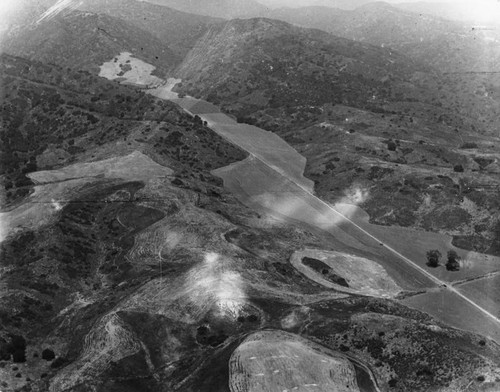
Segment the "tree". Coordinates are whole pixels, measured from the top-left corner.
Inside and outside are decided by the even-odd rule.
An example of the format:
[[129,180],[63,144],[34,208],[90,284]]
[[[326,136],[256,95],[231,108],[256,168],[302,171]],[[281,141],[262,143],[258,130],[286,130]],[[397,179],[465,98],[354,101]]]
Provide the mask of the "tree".
[[427,264],[429,267],[436,268],[439,264],[440,259],[442,255],[441,254],[439,251],[440,250],[429,250],[426,255],[427,257]]
[[459,258],[458,254],[453,250],[449,250],[447,254],[447,258],[446,269],[449,271],[457,271],[460,269]]
[[393,140],[389,140],[387,143],[388,150],[391,151],[396,151],[397,145]]

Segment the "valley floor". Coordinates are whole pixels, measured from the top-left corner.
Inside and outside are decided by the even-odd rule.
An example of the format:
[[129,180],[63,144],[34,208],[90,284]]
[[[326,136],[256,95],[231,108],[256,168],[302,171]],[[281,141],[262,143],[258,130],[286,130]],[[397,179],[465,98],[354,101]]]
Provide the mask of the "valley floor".
[[[204,101],[191,98],[173,98],[172,94],[166,92],[157,96],[166,96],[193,115],[197,115],[209,125],[218,134],[251,154],[247,160],[213,172],[224,179],[224,185],[245,204],[257,210],[273,214],[293,223],[304,223],[328,232],[338,241],[358,254],[365,255],[381,264],[402,288],[409,291],[429,290],[424,301],[415,299],[403,301],[408,305],[423,311],[454,327],[482,334],[500,342],[500,318],[468,297],[467,292],[453,288],[448,282],[482,276],[500,270],[500,258],[455,249],[467,263],[468,267],[455,274],[443,269],[432,269],[425,266],[425,251],[430,248],[438,248],[444,244],[451,247],[451,240],[448,236],[403,228],[371,225],[359,207],[343,205],[330,206],[312,194],[310,180],[303,177],[304,159],[290,146],[275,134],[247,124],[236,124],[234,120],[218,111],[209,114]],[[455,317],[462,313],[474,315],[474,317]],[[172,83],[162,88],[171,91]],[[449,304],[456,304],[460,309],[459,313],[454,306]],[[489,292],[482,292],[483,296],[487,296]],[[446,302],[442,301],[443,296],[447,297]]]

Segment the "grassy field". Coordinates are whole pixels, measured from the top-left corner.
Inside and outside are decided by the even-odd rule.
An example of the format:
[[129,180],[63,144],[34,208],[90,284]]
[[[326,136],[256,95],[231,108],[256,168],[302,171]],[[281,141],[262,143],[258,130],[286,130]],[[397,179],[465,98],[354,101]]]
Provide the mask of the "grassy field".
[[408,298],[403,301],[403,304],[426,312],[440,321],[459,329],[473,332],[490,338],[498,342],[500,341],[500,327],[499,323],[486,316],[481,312],[466,301],[447,290],[444,289]]
[[[500,271],[500,257],[482,254],[457,248],[451,244],[452,239],[447,235],[406,228],[391,226],[383,226],[363,223],[356,221],[363,227],[372,234],[421,266],[440,279],[451,282],[459,280],[481,276],[496,271]],[[443,258],[440,267],[436,268],[430,268],[426,266],[427,259],[426,252],[431,249],[438,249],[443,254]],[[460,258],[460,271],[447,271],[444,265],[446,262],[446,253],[450,250],[456,251]]]
[[[382,266],[368,259],[356,256],[338,252],[329,252],[313,249],[304,249],[306,250],[294,252],[290,260],[291,264],[310,279],[327,287],[346,292],[379,297],[395,297],[401,290],[398,286],[385,271]],[[345,279],[349,287],[343,287],[327,280],[325,276],[304,264],[304,257],[314,258],[322,261],[326,266],[330,267],[335,274]]]
[[500,275],[496,275],[491,277],[476,280],[462,284],[456,286],[458,290],[495,315],[495,316],[500,317]]
[[[362,210],[351,204],[341,203],[336,208],[385,243],[389,245],[424,268],[427,268],[426,252],[431,249],[439,249],[444,255],[449,250],[455,250],[461,258],[461,267],[460,271],[449,272],[443,267],[435,269],[429,268],[429,272],[440,279],[448,281],[460,280],[483,275],[500,269],[500,258],[462,250],[452,245],[450,236],[406,228],[375,225],[368,224],[369,216]],[[309,180],[304,180],[303,175],[306,160],[275,134],[247,124],[228,124],[235,120],[218,113],[215,118],[213,114],[201,115],[217,133],[244,149],[253,154],[285,177],[290,179],[307,189],[311,190]],[[302,201],[298,200],[296,196],[288,194],[285,199],[277,200],[276,194],[289,192],[294,193],[299,189],[291,184],[285,185],[275,178],[271,181],[266,181],[262,172],[256,176],[247,171],[244,176],[252,176],[253,180],[248,182],[247,191],[256,194],[261,191],[271,194],[272,204],[279,207],[278,213],[286,215],[288,210],[295,210],[293,214],[302,216],[301,220],[313,220],[323,228],[327,227],[331,222],[338,223],[339,219],[327,211],[324,206],[314,207],[322,210],[323,218],[319,218],[317,213],[307,217],[311,212],[307,210],[300,214]],[[191,99],[189,105],[184,108],[195,107]],[[362,195],[361,204],[368,195]],[[265,203],[269,203],[269,194],[265,199]],[[271,172],[267,174],[276,177]],[[299,198],[304,196],[303,192]]]
[[[227,124],[230,120],[222,124],[212,123],[211,127],[218,133],[243,149],[249,152],[265,162],[288,178],[291,178],[305,188],[312,191],[313,187],[313,182],[303,176],[306,160],[295,150],[282,139],[275,134],[247,124]],[[203,115],[201,117],[205,119]]]
[[367,236],[353,226],[345,222],[343,218],[336,214],[317,199],[261,162],[255,159],[248,159],[242,162],[234,164],[229,167],[217,170],[213,173],[223,178],[225,186],[246,204],[260,211],[276,216],[285,222],[306,224],[329,233],[335,242],[357,255],[371,259],[382,265],[393,279],[405,290],[417,290],[434,285],[430,280],[395,256],[377,242]]

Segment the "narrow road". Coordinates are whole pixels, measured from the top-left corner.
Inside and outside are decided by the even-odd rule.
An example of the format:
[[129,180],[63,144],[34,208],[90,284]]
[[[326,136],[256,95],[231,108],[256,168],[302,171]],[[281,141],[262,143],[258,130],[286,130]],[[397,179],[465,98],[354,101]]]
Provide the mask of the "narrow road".
[[[416,263],[364,229],[346,216],[299,184],[292,179],[285,176],[287,179],[298,187],[304,192],[325,206],[335,214],[340,217],[346,222],[347,222],[367,236],[379,243],[399,258],[434,282],[439,286],[445,288],[458,296],[479,310],[494,321],[500,324],[500,319],[487,310],[483,308],[472,300],[460,292],[448,282],[443,281],[436,277]],[[268,163],[263,159],[252,154],[249,154],[283,177],[284,173]]]
[[[249,151],[244,146],[240,146],[228,137],[217,130],[213,125],[221,125],[208,120],[201,112],[198,116],[209,124],[209,128],[212,124],[212,130],[218,134],[231,144],[235,145],[248,153],[252,157],[283,177],[299,188],[309,196],[313,198],[328,209],[361,232],[381,245],[407,264],[428,278],[442,288],[446,288],[450,292],[461,298],[488,317],[500,325],[500,319],[460,292],[449,283],[441,280],[404,255],[360,226],[330,205],[316,196],[309,190],[286,174],[284,170],[269,162],[265,159]],[[187,109],[183,108],[188,114],[195,115]]]

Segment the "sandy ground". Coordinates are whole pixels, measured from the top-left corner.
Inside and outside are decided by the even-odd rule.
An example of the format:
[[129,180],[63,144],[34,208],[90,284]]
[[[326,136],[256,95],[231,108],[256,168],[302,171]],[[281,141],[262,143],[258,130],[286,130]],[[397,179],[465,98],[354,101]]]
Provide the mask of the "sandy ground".
[[303,391],[336,392],[359,391],[356,379],[356,373],[353,365],[347,358],[334,352],[326,353],[326,349],[318,347],[313,343],[296,335],[279,331],[262,331],[250,335],[232,354],[229,364],[230,379],[229,384],[231,392]]
[[[383,267],[371,260],[353,255],[339,252],[326,251],[313,249],[307,249],[302,251],[296,251],[291,257],[290,262],[296,269],[312,280],[326,287],[333,288],[340,291],[378,297],[394,297],[402,290],[387,273]],[[323,278],[321,274],[302,263],[302,257],[308,257],[320,260],[330,267],[331,267],[334,273],[344,278],[349,283],[349,288],[344,287],[333,283]]]

